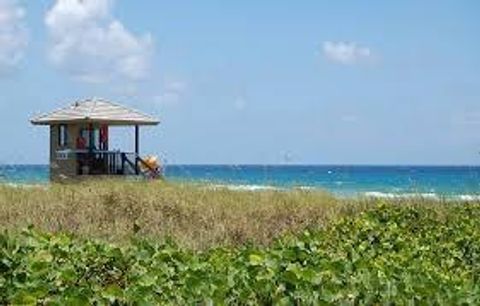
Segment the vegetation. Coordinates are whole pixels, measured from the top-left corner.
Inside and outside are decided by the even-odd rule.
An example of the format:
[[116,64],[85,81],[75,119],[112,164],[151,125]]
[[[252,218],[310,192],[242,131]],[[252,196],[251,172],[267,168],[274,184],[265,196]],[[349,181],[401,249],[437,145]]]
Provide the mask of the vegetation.
[[96,238],[118,243],[127,242],[134,233],[137,237],[153,239],[158,242],[170,238],[176,241],[180,246],[196,249],[202,249],[218,246],[238,246],[248,242],[264,245],[285,234],[298,232],[308,228],[318,228],[341,216],[353,214],[370,204],[366,203],[347,203],[322,192],[295,191],[291,192],[266,191],[258,192],[246,192],[188,184],[173,184],[158,182],[145,183],[118,181],[103,181],[69,185],[52,185],[48,187],[28,188],[14,188],[0,185],[0,230],[18,231],[30,225],[45,232],[69,232],[85,238]]
[[292,304],[368,304],[394,302],[400,304],[480,304],[480,207],[474,204],[443,206],[440,214],[433,208],[398,206],[380,206],[369,210],[354,218],[346,218],[322,230],[284,238],[268,247],[247,245],[236,248],[214,248],[203,251],[184,250],[172,243],[154,244],[137,240],[121,248],[100,242],[75,240],[64,234],[46,235],[30,230],[15,238],[7,234],[0,236],[0,303],[68,305],[99,304]]
[[[449,203],[412,199],[408,201],[341,201],[322,194],[299,191],[287,193],[269,192],[254,193],[219,190],[214,191],[192,186],[161,185],[163,192],[154,191],[160,186],[129,183],[115,184],[106,182],[95,189],[89,184],[78,186],[53,186],[47,189],[20,189],[4,188],[0,192],[2,226],[12,229],[0,235],[0,304],[96,305],[205,304],[277,304],[281,305],[356,304],[480,304],[480,203]],[[106,226],[119,241],[108,241],[106,228],[95,229],[108,216]],[[14,226],[34,221],[38,227],[19,232]],[[6,206],[6,200],[17,200],[18,205]],[[158,218],[164,225],[153,225],[154,218]],[[75,213],[73,219],[66,219],[67,212]],[[55,207],[58,211],[52,212],[47,205]],[[273,240],[266,235],[281,237]],[[150,191],[143,197],[137,197],[146,191]],[[231,234],[234,228],[241,234]],[[88,239],[88,235],[102,239]],[[67,208],[70,203],[79,206]],[[76,234],[61,233],[67,230]],[[38,208],[35,213],[28,208]]]

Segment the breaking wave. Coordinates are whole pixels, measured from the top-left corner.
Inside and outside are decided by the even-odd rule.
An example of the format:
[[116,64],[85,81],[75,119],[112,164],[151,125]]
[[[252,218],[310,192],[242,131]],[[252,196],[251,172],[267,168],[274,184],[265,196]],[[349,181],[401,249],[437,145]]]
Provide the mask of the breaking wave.
[[427,193],[394,193],[384,192],[373,191],[369,192],[366,192],[361,195],[368,198],[400,199],[417,199],[440,200],[452,200],[472,202],[473,201],[480,201],[480,195],[474,194],[469,194],[451,195],[447,194]]

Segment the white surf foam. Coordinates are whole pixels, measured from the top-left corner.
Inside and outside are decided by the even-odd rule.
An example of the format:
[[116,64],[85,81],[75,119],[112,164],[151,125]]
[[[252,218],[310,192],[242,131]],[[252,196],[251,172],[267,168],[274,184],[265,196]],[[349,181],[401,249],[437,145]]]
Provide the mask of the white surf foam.
[[473,195],[466,194],[462,195],[454,196],[455,199],[463,201],[471,202],[476,201],[480,201],[480,195]]
[[373,191],[371,192],[366,192],[361,195],[363,196],[373,198],[399,199],[414,199],[416,198],[434,200],[448,200],[468,202],[473,202],[480,201],[480,195],[476,194],[470,194],[450,195],[446,195],[434,193],[393,193]]
[[215,185],[210,185],[209,188],[214,189],[226,189],[234,191],[256,191],[277,190],[282,190],[282,188],[272,186],[264,185],[244,185],[240,184],[240,185],[227,184],[221,185],[223,184],[219,184]]
[[325,190],[319,187],[309,186],[299,186],[283,187],[267,185],[256,185],[250,184],[252,185],[244,184],[237,185],[231,184],[218,184],[208,186],[213,189],[226,189],[236,191],[287,191],[291,190],[292,191],[297,190],[304,191],[308,191]]
[[11,188],[15,188],[22,189],[20,188],[31,189],[36,188],[43,189],[47,189],[49,185],[45,184],[36,184],[18,183],[6,183],[0,182],[0,186],[3,186]]
[[363,197],[364,196],[372,198],[386,198],[390,199],[413,198],[418,198],[433,199],[438,200],[442,198],[438,194],[432,193],[393,193],[383,192],[373,191],[371,192],[367,192],[363,193]]

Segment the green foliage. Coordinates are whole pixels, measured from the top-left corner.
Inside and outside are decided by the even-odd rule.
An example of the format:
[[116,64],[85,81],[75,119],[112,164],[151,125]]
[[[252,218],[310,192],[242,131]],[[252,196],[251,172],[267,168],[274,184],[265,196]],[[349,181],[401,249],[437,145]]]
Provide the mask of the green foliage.
[[87,304],[110,305],[129,304],[140,305],[163,304],[188,305],[263,304],[293,305],[354,304],[476,304],[480,304],[480,208],[479,204],[439,204],[442,208],[401,205],[383,205],[370,209],[356,217],[347,217],[322,230],[285,237],[268,247],[245,245],[235,248],[213,248],[203,251],[182,249],[172,242],[157,244],[139,240],[121,248],[102,242],[83,240],[62,234],[43,234],[30,229],[19,235],[0,234],[0,304],[83,305]]

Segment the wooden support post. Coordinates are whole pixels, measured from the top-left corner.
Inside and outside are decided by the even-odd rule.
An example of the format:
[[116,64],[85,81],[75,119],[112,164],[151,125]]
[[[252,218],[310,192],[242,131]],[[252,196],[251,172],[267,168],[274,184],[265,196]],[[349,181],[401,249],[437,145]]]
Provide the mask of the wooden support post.
[[88,130],[89,144],[89,148],[88,148],[90,152],[92,152],[94,147],[94,128],[92,123],[91,122],[88,126]]
[[139,165],[138,161],[139,155],[139,127],[137,124],[135,127],[135,171],[136,175],[139,175]]
[[125,175],[125,169],[126,155],[125,153],[121,153],[121,174],[124,175]]

